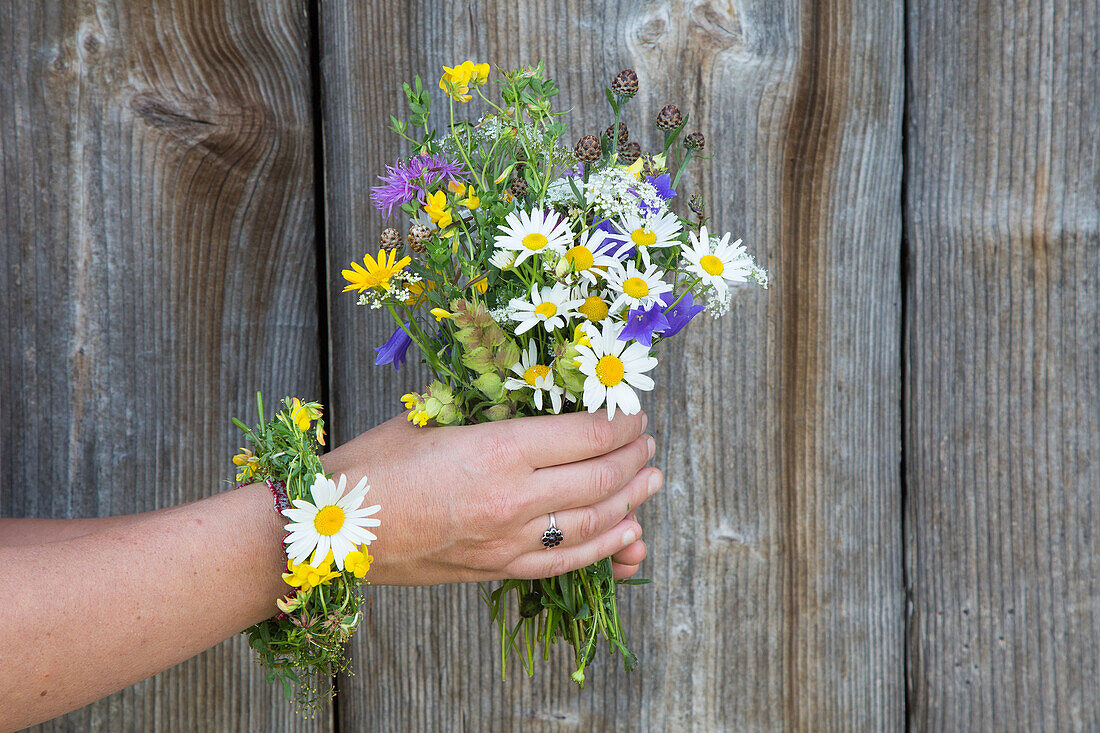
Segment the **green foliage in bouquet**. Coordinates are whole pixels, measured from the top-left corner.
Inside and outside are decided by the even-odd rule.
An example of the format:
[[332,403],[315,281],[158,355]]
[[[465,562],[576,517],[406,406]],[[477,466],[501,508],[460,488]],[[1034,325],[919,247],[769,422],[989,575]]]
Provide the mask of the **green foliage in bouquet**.
[[[661,140],[659,149],[645,153],[626,125],[627,104],[638,90],[637,74],[624,69],[606,90],[610,124],[602,133],[582,135],[572,148],[561,142],[568,129],[551,104],[559,91],[541,65],[499,72],[499,97],[485,95],[490,66],[468,61],[445,71],[438,85],[447,104],[447,128],[441,135],[432,128],[432,96],[419,78],[403,87],[410,111],[407,120],[392,115],[389,128],[411,146],[413,154],[390,165],[370,197],[388,220],[396,215],[408,225],[405,236],[391,226],[380,233],[378,253],[342,272],[361,306],[387,309],[398,326],[390,340],[377,348],[376,363],[400,366],[414,343],[435,378],[423,391],[402,396],[410,421],[420,426],[465,424],[571,410],[639,412],[638,393],[653,389],[654,348],[707,308],[715,317],[728,311],[732,288],[741,283],[767,284],[767,276],[738,241],[709,234],[702,198],[694,194],[687,205],[694,218],[683,219],[669,208],[686,165],[701,154],[706,142],[699,131],[683,135],[688,118],[670,104],[652,118]],[[481,593],[499,630],[503,658],[519,652],[528,675],[556,641],[571,645],[576,665],[573,680],[583,685],[586,668],[603,642],[632,670],[638,661],[625,644],[610,559],[554,578],[506,581]],[[476,96],[486,109],[478,120],[456,118],[456,110]]]

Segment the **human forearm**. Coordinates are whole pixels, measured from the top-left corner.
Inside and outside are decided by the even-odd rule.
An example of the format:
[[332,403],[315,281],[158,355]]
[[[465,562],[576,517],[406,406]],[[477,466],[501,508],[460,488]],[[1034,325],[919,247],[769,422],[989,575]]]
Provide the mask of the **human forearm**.
[[0,547],[8,547],[41,544],[68,540],[109,529],[120,527],[146,515],[132,515],[70,519],[26,518],[0,518]]
[[263,485],[253,485],[194,503],[131,518],[132,522],[52,544],[0,548],[0,564],[22,582],[8,584],[0,603],[0,721],[19,727],[57,715],[115,691],[197,654],[272,613],[274,601],[287,590],[283,582],[282,523],[271,507],[270,495]]

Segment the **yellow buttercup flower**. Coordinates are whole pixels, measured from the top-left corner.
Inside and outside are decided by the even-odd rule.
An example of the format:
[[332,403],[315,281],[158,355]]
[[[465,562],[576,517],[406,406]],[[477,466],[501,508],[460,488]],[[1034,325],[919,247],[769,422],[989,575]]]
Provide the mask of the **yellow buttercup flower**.
[[373,558],[369,553],[365,545],[359,547],[359,549],[348,554],[345,558],[345,569],[353,573],[356,578],[362,579],[370,568]]
[[442,229],[448,226],[452,223],[452,218],[447,201],[446,194],[442,191],[438,191],[428,195],[424,210],[438,227]]
[[339,577],[340,573],[332,569],[333,555],[330,551],[323,562],[318,566],[313,566],[307,563],[295,563],[288,558],[287,566],[288,572],[282,575],[285,582],[289,585],[307,590],[329,583],[333,578]]
[[395,249],[387,253],[385,249],[380,249],[376,260],[368,254],[364,255],[364,262],[365,268],[356,262],[351,263],[351,270],[343,270],[342,274],[350,284],[345,287],[343,292],[354,290],[361,292],[377,287],[389,291],[391,278],[411,263],[411,258],[407,256],[397,260],[397,253]]

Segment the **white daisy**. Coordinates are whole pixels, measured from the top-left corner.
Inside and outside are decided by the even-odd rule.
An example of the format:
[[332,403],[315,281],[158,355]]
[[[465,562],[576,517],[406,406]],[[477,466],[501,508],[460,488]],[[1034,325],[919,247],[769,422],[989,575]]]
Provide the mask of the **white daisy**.
[[292,500],[293,508],[284,509],[282,514],[292,521],[284,527],[289,534],[285,539],[288,557],[296,563],[303,563],[313,553],[311,565],[318,566],[331,549],[337,568],[343,571],[345,557],[359,545],[370,543],[378,537],[365,528],[380,526],[380,520],[370,517],[380,510],[380,505],[361,507],[369,487],[365,476],[346,496],[341,497],[346,487],[346,475],[340,475],[339,485],[318,472],[310,491],[313,503],[302,499]]
[[591,322],[599,322],[607,318],[612,298],[606,289],[597,287],[587,282],[582,281],[577,292],[577,297],[583,301],[577,308],[578,312]]
[[604,323],[602,330],[594,324],[584,324],[591,346],[577,345],[579,370],[586,376],[583,388],[582,402],[589,412],[594,412],[606,403],[610,418],[613,418],[617,407],[625,414],[636,414],[640,409],[640,402],[633,388],[648,392],[655,386],[652,378],[643,373],[654,368],[658,363],[656,358],[650,356],[648,348],[637,342],[630,343],[617,339],[626,324],[608,321]]
[[608,269],[606,276],[609,287],[616,296],[610,307],[611,313],[619,313],[623,307],[636,308],[647,308],[657,301],[661,295],[672,290],[672,285],[662,279],[664,275],[655,265],[647,264],[645,270],[639,270],[635,261],[628,261],[625,267],[619,266]]
[[516,259],[516,254],[514,251],[498,249],[493,252],[489,259],[490,264],[501,270],[505,270],[512,267]]
[[594,229],[583,235],[573,247],[566,251],[559,263],[559,275],[563,277],[572,272],[594,285],[605,273],[608,268],[620,262],[613,254],[620,246],[620,242],[608,237],[608,233],[602,230]]
[[682,249],[682,255],[689,264],[687,269],[701,278],[702,282],[713,288],[720,299],[725,298],[730,284],[748,281],[756,269],[750,256],[742,245],[742,239],[730,244],[731,233],[726,233],[720,238],[709,235],[707,228],[703,225],[698,236],[693,232],[689,232],[690,244]]
[[530,212],[522,211],[512,213],[507,216],[501,232],[494,240],[495,247],[516,252],[517,256],[513,266],[517,267],[524,261],[538,252],[552,251],[562,255],[573,240],[567,219],[561,218],[554,212],[545,212],[540,209],[535,209]]
[[614,229],[613,238],[623,243],[619,250],[620,257],[632,248],[640,251],[648,263],[648,251],[652,249],[668,247],[680,244],[678,237],[682,229],[680,220],[675,214],[667,213],[652,215],[645,217],[632,213],[612,223]]
[[519,378],[511,377],[504,383],[504,387],[509,390],[517,390],[529,388],[533,390],[535,407],[539,410],[543,410],[543,396],[544,392],[549,395],[554,414],[560,413],[564,388],[555,384],[552,370],[549,366],[538,363],[537,348],[534,339],[528,343],[527,353],[522,353],[520,361],[511,367],[512,372]]
[[515,330],[516,335],[522,334],[542,322],[547,332],[563,327],[570,318],[578,315],[577,307],[583,304],[583,299],[572,299],[570,289],[562,283],[557,283],[552,286],[544,286],[540,289],[537,283],[532,285],[530,302],[515,297],[509,302],[510,318],[520,323]]

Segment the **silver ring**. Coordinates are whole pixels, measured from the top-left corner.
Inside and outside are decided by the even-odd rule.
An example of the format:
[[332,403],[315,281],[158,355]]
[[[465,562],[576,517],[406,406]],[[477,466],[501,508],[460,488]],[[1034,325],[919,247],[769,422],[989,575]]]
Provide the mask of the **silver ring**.
[[548,549],[560,545],[563,540],[563,534],[560,529],[556,526],[555,516],[552,511],[549,515],[549,525],[543,534],[541,540],[544,547]]

